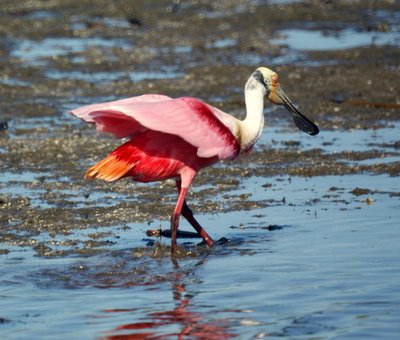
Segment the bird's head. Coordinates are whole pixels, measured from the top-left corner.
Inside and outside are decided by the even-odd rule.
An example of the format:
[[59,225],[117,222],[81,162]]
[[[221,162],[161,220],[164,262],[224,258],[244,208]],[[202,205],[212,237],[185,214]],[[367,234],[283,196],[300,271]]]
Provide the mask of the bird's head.
[[279,82],[279,78],[277,73],[266,67],[259,67],[252,75],[256,82],[264,87],[266,97],[273,103],[277,105],[283,105],[291,114],[297,127],[301,130],[311,135],[315,135],[319,133],[319,130],[317,126],[301,113],[299,111],[293,104],[284,92],[281,87]]

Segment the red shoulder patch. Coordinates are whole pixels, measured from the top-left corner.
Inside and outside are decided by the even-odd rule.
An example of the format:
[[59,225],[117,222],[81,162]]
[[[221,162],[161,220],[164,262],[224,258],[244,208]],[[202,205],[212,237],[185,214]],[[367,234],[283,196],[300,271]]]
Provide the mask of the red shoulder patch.
[[207,105],[198,99],[190,97],[182,97],[181,99],[185,101],[188,106],[190,106],[193,111],[204,121],[221,136],[227,146],[231,148],[232,153],[228,159],[232,159],[236,157],[240,151],[240,144],[236,137],[232,133],[228,127],[221,121]]

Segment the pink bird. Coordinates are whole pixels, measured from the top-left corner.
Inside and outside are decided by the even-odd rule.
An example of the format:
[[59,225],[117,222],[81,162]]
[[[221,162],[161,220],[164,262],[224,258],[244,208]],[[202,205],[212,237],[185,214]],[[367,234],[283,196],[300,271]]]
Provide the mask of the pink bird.
[[134,181],[147,182],[175,179],[178,190],[178,199],[171,217],[171,253],[175,255],[177,247],[177,232],[181,213],[187,219],[208,246],[213,246],[214,242],[194,217],[186,202],[186,195],[198,171],[219,161],[235,159],[241,152],[249,151],[260,137],[264,124],[263,105],[266,96],[272,103],[285,106],[292,115],[295,123],[299,129],[311,135],[316,135],[319,131],[317,126],[298,111],[280,87],[277,74],[266,67],[259,67],[248,79],[245,86],[245,101],[247,114],[244,120],[240,120],[198,99],[190,97],[182,97],[174,99],[164,95],[150,94],[109,102],[85,106],[71,111],[76,116],[88,122],[96,124],[97,130],[112,133],[117,138],[129,138],[129,141],[115,149],[105,158],[87,170],[85,178],[113,181],[130,176]]

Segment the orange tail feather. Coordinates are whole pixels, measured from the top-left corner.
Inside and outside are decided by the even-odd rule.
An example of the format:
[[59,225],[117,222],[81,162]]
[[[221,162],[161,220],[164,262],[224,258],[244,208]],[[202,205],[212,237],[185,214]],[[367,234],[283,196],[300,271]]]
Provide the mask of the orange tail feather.
[[134,164],[128,162],[118,158],[111,154],[107,156],[107,157],[88,169],[85,175],[85,179],[101,179],[107,181],[114,181],[119,179],[123,177],[126,173],[130,171],[134,165]]

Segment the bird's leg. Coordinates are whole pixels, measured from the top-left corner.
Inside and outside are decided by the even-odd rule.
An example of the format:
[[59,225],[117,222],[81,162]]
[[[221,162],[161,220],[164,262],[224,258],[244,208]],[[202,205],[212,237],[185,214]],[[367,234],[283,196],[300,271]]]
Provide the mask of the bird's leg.
[[189,208],[185,200],[183,204],[182,210],[182,214],[185,218],[193,227],[202,238],[206,244],[210,247],[214,245],[214,241],[201,226],[194,217],[192,210]]
[[179,224],[179,220],[185,200],[186,195],[193,180],[196,174],[196,171],[189,167],[186,167],[182,169],[180,176],[182,177],[177,181],[177,184],[179,180],[178,193],[178,199],[173,213],[171,217],[171,255],[176,254],[177,242],[177,232]]
[[182,209],[188,189],[189,188],[181,188],[179,191],[178,200],[173,213],[171,217],[171,254],[175,254],[176,253],[177,241],[177,232],[179,224],[179,220],[182,210]]
[[[185,199],[183,203],[182,209],[181,212],[182,214],[185,218],[193,227],[202,238],[206,244],[210,247],[214,245],[214,241],[207,233],[197,221],[194,217],[192,210],[191,210],[187,204]],[[176,182],[179,193],[181,190],[181,182],[182,181],[178,180]]]

